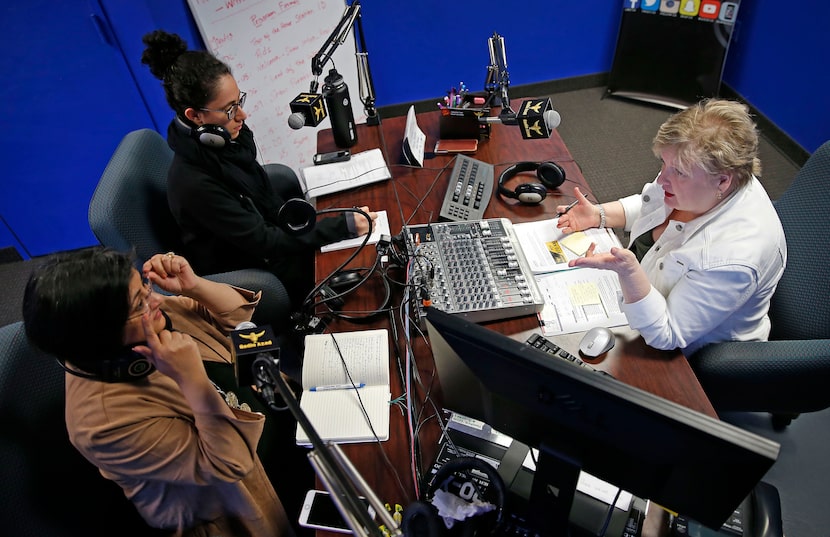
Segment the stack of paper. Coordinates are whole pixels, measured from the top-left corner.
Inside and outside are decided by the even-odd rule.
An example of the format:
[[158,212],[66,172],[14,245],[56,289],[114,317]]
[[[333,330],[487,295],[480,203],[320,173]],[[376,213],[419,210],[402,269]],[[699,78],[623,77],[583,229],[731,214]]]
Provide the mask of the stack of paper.
[[356,154],[353,154],[350,160],[328,164],[312,166],[300,169],[304,192],[307,198],[313,198],[385,180],[391,178],[391,174],[382,153],[379,147]]

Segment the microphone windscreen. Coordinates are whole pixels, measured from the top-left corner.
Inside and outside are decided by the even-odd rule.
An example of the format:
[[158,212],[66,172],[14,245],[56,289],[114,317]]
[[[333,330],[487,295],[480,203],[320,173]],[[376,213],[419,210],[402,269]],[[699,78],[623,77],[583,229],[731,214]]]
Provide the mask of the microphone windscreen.
[[288,119],[288,123],[291,128],[295,130],[301,129],[305,125],[306,121],[305,115],[301,112],[296,112],[289,115]]
[[561,122],[561,116],[556,110],[550,109],[543,113],[544,120],[549,130],[553,130],[559,126]]

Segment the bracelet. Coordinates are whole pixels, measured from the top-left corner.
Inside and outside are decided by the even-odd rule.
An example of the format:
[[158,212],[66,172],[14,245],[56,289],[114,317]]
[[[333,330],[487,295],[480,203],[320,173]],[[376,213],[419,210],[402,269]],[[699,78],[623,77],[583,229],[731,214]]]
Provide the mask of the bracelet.
[[598,228],[602,229],[606,227],[606,213],[604,208],[601,203],[597,205],[598,209],[599,207],[600,217]]

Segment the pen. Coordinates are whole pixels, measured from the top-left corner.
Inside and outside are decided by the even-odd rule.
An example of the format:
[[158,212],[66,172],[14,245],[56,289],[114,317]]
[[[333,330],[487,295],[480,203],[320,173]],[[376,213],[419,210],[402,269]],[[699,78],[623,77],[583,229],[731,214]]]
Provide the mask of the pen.
[[562,216],[568,212],[574,207],[578,204],[579,200],[576,200],[570,204],[561,212],[557,213],[557,217],[561,217]]
[[348,389],[361,388],[365,386],[365,383],[359,383],[354,385],[350,384],[341,384],[327,385],[311,387],[310,390],[314,392],[319,391],[339,390],[344,389]]

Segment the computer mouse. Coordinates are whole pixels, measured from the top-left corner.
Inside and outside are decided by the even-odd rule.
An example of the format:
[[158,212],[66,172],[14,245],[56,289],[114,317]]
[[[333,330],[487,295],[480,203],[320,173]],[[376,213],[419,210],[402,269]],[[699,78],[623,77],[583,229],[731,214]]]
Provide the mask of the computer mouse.
[[594,327],[587,331],[581,340],[579,347],[580,352],[586,356],[591,357],[596,357],[608,351],[614,347],[616,339],[614,334],[609,328],[603,327]]

